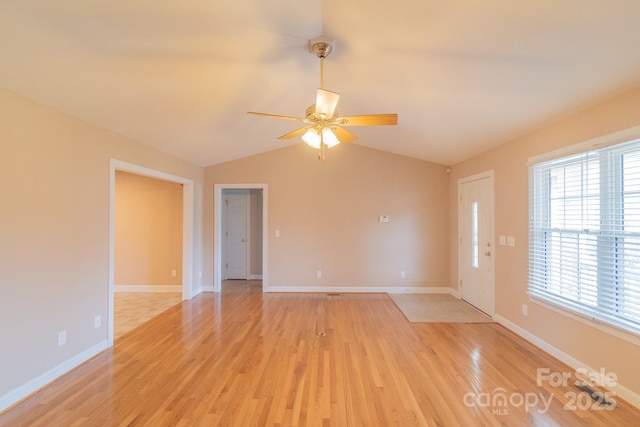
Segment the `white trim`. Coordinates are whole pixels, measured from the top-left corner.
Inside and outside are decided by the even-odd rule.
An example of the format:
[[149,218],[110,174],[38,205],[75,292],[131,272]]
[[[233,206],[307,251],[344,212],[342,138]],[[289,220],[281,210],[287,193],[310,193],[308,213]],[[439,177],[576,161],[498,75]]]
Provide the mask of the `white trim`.
[[246,190],[245,199],[245,225],[246,235],[245,256],[246,260],[245,265],[245,280],[247,280],[250,274],[251,268],[251,245],[252,247],[251,238],[252,240],[251,231],[251,199],[250,190]]
[[248,276],[248,280],[262,280],[262,274],[251,274]]
[[218,292],[220,291],[216,291],[214,286],[212,285],[203,285],[201,288],[201,292]]
[[[226,189],[257,189],[262,190],[262,228],[263,232],[262,253],[262,289],[264,293],[270,291],[268,283],[268,184],[214,184],[214,272],[213,292],[221,292],[222,274],[222,219],[222,191]],[[203,291],[208,291],[207,287],[203,286]]]
[[[533,334],[529,332],[496,313],[493,318],[497,322],[518,335],[554,357],[574,369],[586,369],[590,374],[590,378],[595,378],[597,383],[603,383],[599,379],[600,371],[594,369],[555,347]],[[620,384],[606,388],[615,393],[630,404],[640,409],[640,394],[635,392]]]
[[104,340],[76,355],[50,370],[20,386],[12,390],[0,397],[0,412],[19,402],[61,376],[102,352],[108,348],[108,341]]
[[323,287],[313,286],[271,286],[268,292],[289,293],[321,293],[332,292],[355,293],[388,293],[399,294],[403,293],[426,294],[449,294],[451,290],[449,286],[435,287],[386,287],[364,286],[327,286]]
[[183,207],[182,282],[181,288],[183,300],[192,299],[193,279],[193,256],[195,211],[194,206],[194,181],[189,179],[111,158],[110,159],[110,173],[109,178],[110,184],[109,195],[110,205],[109,236],[108,311],[108,343],[109,347],[113,346],[114,336],[114,303],[113,299],[114,285],[114,263],[115,205],[115,178],[117,170],[168,181],[183,184]]
[[640,138],[640,126],[637,126],[602,136],[548,152],[533,156],[528,158],[528,165],[534,164],[557,158],[599,149]]
[[415,294],[450,294],[452,289],[448,286],[439,286],[437,287],[403,287],[397,288],[393,287],[388,289],[386,292],[396,294],[402,293]]
[[149,292],[160,293],[167,292],[178,293],[182,292],[182,287],[178,285],[164,285],[166,286],[158,285],[114,285],[114,292],[121,292],[125,293],[130,292]]

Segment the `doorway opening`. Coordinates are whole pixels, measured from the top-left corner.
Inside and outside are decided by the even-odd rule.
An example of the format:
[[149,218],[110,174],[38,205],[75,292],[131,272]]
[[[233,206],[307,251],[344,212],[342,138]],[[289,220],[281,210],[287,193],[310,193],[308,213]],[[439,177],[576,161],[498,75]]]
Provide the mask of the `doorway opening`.
[[214,292],[220,292],[222,288],[222,281],[227,279],[244,280],[262,280],[262,289],[265,293],[268,289],[267,262],[267,184],[216,184],[214,190]]
[[182,243],[180,287],[182,300],[190,299],[192,295],[193,247],[193,225],[194,221],[193,181],[188,179],[132,164],[111,158],[110,165],[110,210],[109,243],[108,314],[108,343],[109,347],[113,346],[114,336],[114,324],[115,260],[115,204],[116,172],[120,171],[151,178],[182,184]]

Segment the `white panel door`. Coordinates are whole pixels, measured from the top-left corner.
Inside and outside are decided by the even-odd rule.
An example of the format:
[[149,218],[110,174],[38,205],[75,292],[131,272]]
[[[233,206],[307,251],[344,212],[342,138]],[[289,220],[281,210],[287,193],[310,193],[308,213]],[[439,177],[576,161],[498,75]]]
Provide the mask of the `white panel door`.
[[226,222],[226,272],[225,277],[228,279],[237,279],[246,280],[248,273],[248,255],[249,235],[248,231],[249,213],[249,190],[226,190],[224,196],[225,196]]
[[462,299],[489,315],[493,317],[495,308],[494,247],[494,212],[493,173],[488,173],[460,180],[459,187],[459,232],[460,236],[459,247],[460,252],[459,259],[460,293]]

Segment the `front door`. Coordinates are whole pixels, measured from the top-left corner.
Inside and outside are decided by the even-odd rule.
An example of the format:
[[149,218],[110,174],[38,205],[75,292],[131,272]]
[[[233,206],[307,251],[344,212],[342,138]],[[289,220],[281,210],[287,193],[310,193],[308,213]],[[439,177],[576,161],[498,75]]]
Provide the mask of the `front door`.
[[494,210],[493,171],[459,180],[459,262],[460,294],[462,299],[489,315],[493,317],[495,308],[494,296],[495,292],[494,265],[495,250],[494,239]]

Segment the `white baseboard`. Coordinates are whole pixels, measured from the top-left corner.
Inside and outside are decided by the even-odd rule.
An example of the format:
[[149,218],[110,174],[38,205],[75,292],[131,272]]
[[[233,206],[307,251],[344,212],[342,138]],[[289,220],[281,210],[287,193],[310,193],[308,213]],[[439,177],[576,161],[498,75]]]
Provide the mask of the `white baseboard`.
[[[447,286],[433,287],[356,287],[352,286],[348,287],[338,286],[319,287],[311,286],[270,286],[264,292],[283,293],[333,293],[337,292],[348,293],[409,293],[422,294],[426,293],[433,294],[449,294],[455,292],[454,297],[458,293]],[[214,285],[203,285],[198,292],[215,292]]]
[[248,275],[250,276],[246,279],[249,280],[262,280],[262,274],[258,274],[256,275]]
[[399,293],[428,294],[450,294],[451,288],[447,286],[440,286],[438,287],[413,287],[387,288],[386,293],[391,293],[395,294]]
[[449,291],[451,295],[458,299],[461,299],[460,292],[458,290],[451,288],[449,288]]
[[182,293],[182,286],[178,285],[162,286],[164,285],[114,285],[114,292],[175,292]]
[[268,292],[287,293],[292,293],[296,292],[303,293],[333,293],[337,292],[348,293],[426,293],[449,294],[451,288],[447,287],[370,287],[348,286],[329,286],[325,287],[307,286],[268,286]]
[[[603,383],[597,380],[600,376],[600,371],[592,368],[568,354],[555,347],[496,313],[493,318],[497,322],[518,335],[525,339],[575,370],[579,369],[583,369],[590,373],[590,378],[594,378],[599,383]],[[618,396],[637,408],[640,408],[640,394],[637,393],[618,383],[612,387],[607,387],[608,390],[613,392]]]
[[106,339],[80,353],[41,375],[33,379],[0,397],[0,412],[1,412],[37,391],[51,382],[95,356],[108,348],[108,342]]

